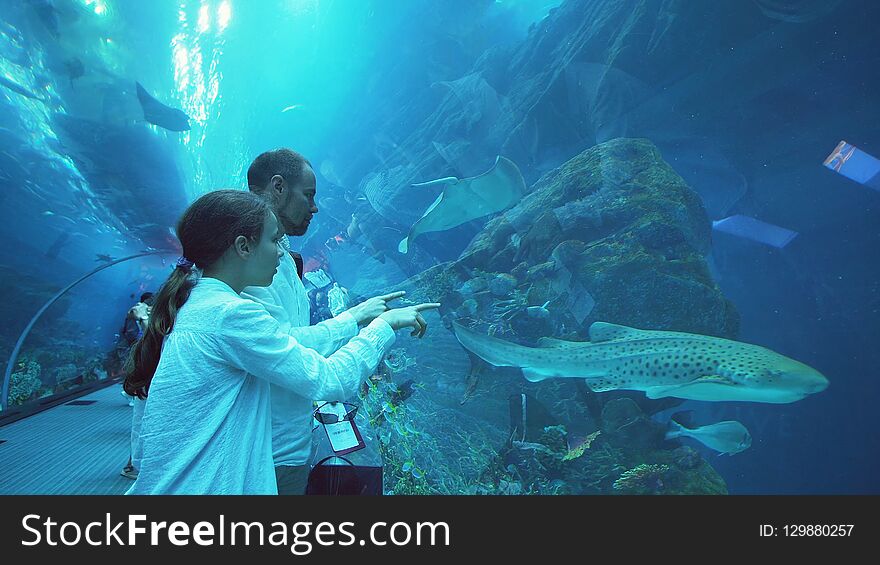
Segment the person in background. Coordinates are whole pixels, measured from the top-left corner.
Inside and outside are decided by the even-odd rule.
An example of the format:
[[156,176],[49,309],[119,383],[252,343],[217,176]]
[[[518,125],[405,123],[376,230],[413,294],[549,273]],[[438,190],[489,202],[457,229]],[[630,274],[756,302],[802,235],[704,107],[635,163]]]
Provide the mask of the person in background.
[[432,303],[385,311],[329,358],[303,346],[259,304],[240,295],[244,288],[269,286],[285,253],[278,244],[283,235],[277,218],[264,199],[244,191],[220,190],[201,196],[186,210],[176,229],[184,253],[157,295],[145,334],[136,344],[126,368],[125,391],[145,401],[139,441],[142,456],[138,476],[126,494],[276,494],[277,490],[273,461],[270,410],[270,383],[311,397],[343,400],[369,376],[395,340],[394,331],[408,326],[423,334],[420,312],[440,306]]
[[138,339],[142,335],[146,329],[153,303],[153,292],[146,292],[141,295],[139,302],[132,306],[128,313],[128,317],[134,319],[139,331]]
[[[121,336],[127,344],[126,350],[126,356],[130,355],[130,349],[142,336],[147,326],[153,302],[153,292],[146,292],[140,295],[140,300],[127,311],[125,322],[121,332]],[[132,423],[130,435],[130,455],[120,474],[125,477],[133,480],[137,478],[138,470],[138,439],[141,418],[143,409],[143,401],[127,394],[123,388],[122,393],[128,400],[128,406],[135,408],[132,415]]]

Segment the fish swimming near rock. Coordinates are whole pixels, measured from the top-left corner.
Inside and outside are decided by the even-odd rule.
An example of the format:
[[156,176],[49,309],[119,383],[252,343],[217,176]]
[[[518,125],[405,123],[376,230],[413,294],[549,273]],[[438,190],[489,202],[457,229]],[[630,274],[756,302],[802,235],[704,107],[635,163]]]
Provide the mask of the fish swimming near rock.
[[64,231],[55,239],[53,243],[50,247],[45,253],[45,257],[52,259],[57,259],[59,255],[62,248],[67,244],[69,239],[72,235],[68,232]]
[[82,61],[77,57],[73,57],[63,61],[62,66],[68,77],[71,88],[73,88],[73,81],[78,78],[82,77],[85,73],[85,67]]
[[407,253],[410,242],[423,233],[447,230],[478,218],[504,210],[516,203],[522,198],[526,188],[525,182],[516,164],[502,156],[498,156],[494,165],[489,171],[475,177],[461,179],[449,177],[412,185],[413,187],[444,186],[443,191],[411,228],[406,238],[400,241],[398,251],[403,254]]
[[724,421],[708,425],[691,428],[686,427],[671,418],[669,422],[670,429],[666,434],[665,439],[671,439],[682,437],[689,437],[722,454],[734,455],[751,447],[752,439],[748,430],[744,425],[737,421]]
[[591,342],[576,342],[545,338],[539,339],[539,347],[528,347],[478,333],[454,322],[455,335],[464,347],[492,365],[519,367],[529,381],[536,382],[551,378],[583,378],[590,389],[596,392],[615,390],[643,390],[650,399],[670,397],[707,401],[743,401],[773,403],[791,403],[828,388],[828,380],[813,368],[760,346],[715,337],[679,332],[643,330],[602,322],[595,322],[589,328]]
[[137,96],[144,114],[144,119],[148,122],[171,131],[185,131],[190,130],[189,120],[189,116],[181,110],[169,107],[163,104],[149,94],[138,81],[136,82]]

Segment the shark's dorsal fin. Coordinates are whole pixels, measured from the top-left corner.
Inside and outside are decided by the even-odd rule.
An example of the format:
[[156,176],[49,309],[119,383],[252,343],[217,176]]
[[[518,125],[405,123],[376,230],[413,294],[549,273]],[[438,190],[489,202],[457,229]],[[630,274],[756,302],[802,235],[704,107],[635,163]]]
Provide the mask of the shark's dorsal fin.
[[589,327],[590,342],[600,342],[613,341],[623,339],[632,339],[643,338],[647,335],[645,331],[621,325],[604,322],[595,322]]

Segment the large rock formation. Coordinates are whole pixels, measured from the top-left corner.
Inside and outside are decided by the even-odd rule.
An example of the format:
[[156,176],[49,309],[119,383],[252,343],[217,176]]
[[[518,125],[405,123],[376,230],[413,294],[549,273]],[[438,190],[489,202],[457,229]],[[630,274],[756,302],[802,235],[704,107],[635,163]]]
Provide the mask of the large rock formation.
[[458,261],[434,267],[410,282],[419,287],[423,281],[430,290],[427,294],[444,303],[450,316],[470,318],[496,326],[495,331],[532,339],[553,333],[575,339],[586,339],[586,330],[593,321],[601,320],[644,328],[682,331],[735,338],[739,322],[735,311],[712,280],[704,257],[710,246],[710,225],[698,197],[662,159],[657,149],[647,140],[618,139],[590,148],[540,179],[522,202],[490,222],[474,239]]
[[[513,341],[531,344],[544,335],[584,341],[592,321],[603,320],[649,329],[668,329],[735,338],[738,314],[712,281],[704,257],[710,245],[709,221],[697,195],[672,171],[649,140],[616,139],[589,149],[537,181],[520,203],[488,223],[458,260],[437,265],[404,282],[409,301],[441,301],[444,323],[458,320]],[[626,392],[590,393],[579,379],[558,379],[536,383],[526,383],[517,370],[491,368],[469,357],[450,332],[432,326],[430,339],[406,345],[405,353],[413,358],[412,369],[395,376],[395,382],[415,376],[427,391],[407,402],[407,410],[385,408],[392,401],[370,398],[383,414],[393,414],[404,434],[379,433],[388,444],[385,457],[394,465],[443,470],[445,489],[481,492],[585,493],[590,492],[727,492],[721,478],[695,454],[683,468],[663,438],[663,426],[648,419],[651,414],[681,401],[648,401],[643,394]],[[564,434],[581,439],[601,430],[603,437],[594,451],[565,459],[564,444],[542,445],[539,438],[504,447],[497,457],[455,469],[455,481],[449,478],[454,461],[468,457],[468,450],[490,451],[487,445],[498,449],[508,422],[508,400],[525,393],[548,413],[548,422],[564,425]],[[622,401],[643,425],[626,425],[626,435],[621,435],[621,411],[608,408]],[[432,485],[432,476],[418,478],[424,492],[449,492]],[[422,444],[437,447],[429,455],[411,441],[414,432]],[[405,472],[395,479],[410,490],[412,478]],[[460,445],[457,439],[467,430],[467,445]],[[451,426],[442,436],[428,435]]]

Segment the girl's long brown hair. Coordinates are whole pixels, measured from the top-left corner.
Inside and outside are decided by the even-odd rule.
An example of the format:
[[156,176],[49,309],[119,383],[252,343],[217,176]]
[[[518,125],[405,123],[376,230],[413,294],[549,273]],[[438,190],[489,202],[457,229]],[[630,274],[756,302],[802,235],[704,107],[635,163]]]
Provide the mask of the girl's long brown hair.
[[[244,236],[256,242],[262,237],[264,223],[271,209],[264,199],[251,193],[238,190],[219,190],[204,195],[191,204],[178,223],[176,232],[182,246],[184,257],[200,269],[210,268],[229,248],[238,236]],[[124,391],[128,394],[144,400],[147,396],[150,384],[158,366],[163,339],[172,331],[178,311],[184,305],[196,283],[187,267],[177,265],[156,296],[147,327],[142,338],[133,346],[125,365]]]

